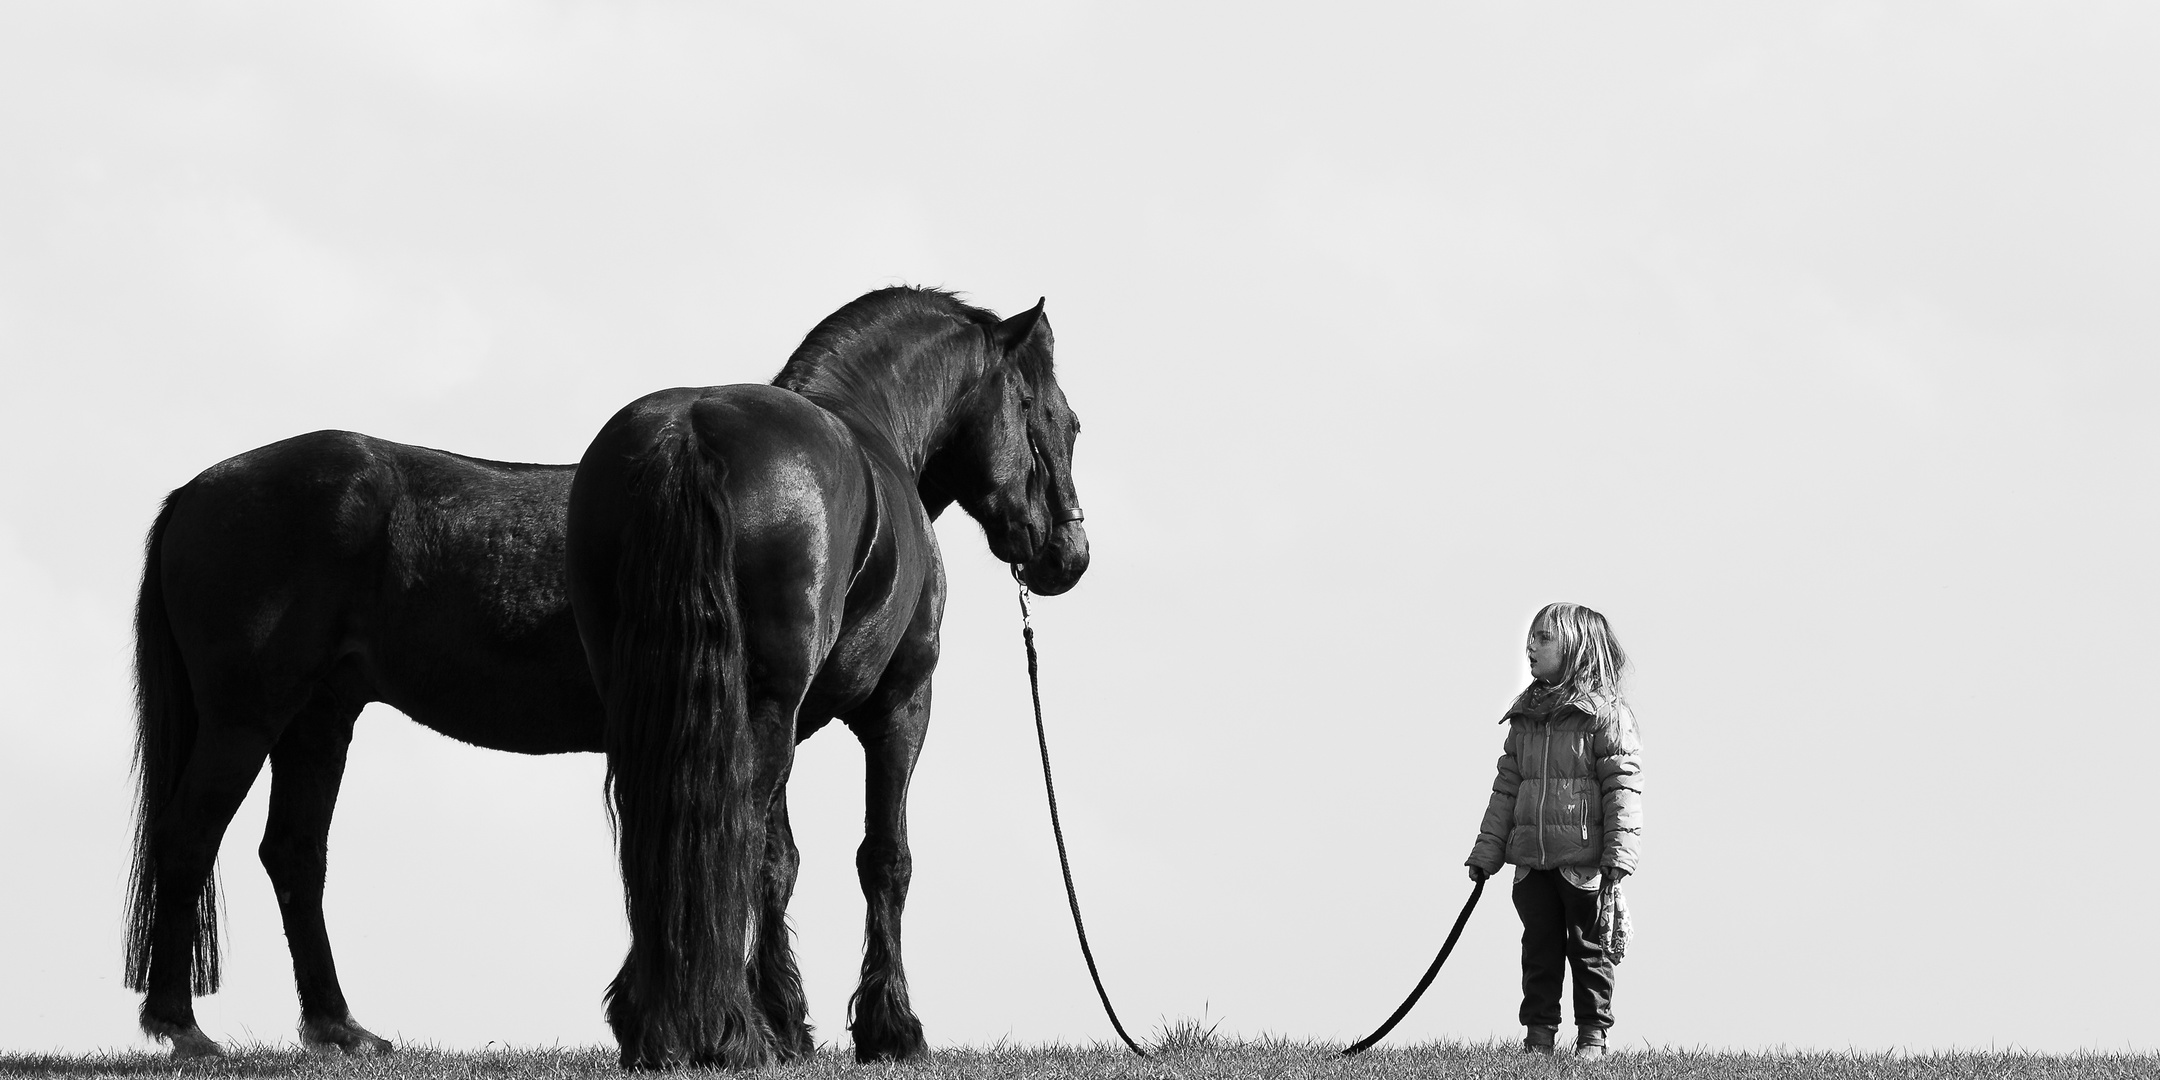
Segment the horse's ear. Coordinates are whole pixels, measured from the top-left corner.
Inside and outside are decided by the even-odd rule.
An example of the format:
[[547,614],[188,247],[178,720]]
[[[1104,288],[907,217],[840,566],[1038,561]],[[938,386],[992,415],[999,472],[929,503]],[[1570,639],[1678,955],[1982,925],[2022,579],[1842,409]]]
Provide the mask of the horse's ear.
[[1024,344],[1033,333],[1043,314],[1046,298],[1039,298],[1037,306],[999,322],[993,331],[993,338],[1005,353],[1010,354]]

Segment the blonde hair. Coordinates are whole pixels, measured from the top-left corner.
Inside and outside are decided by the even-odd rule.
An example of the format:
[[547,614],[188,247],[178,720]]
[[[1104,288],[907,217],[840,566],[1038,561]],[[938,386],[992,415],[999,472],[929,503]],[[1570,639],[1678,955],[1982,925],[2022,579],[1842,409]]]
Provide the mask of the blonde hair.
[[1546,605],[1533,620],[1532,630],[1544,629],[1554,634],[1561,647],[1562,669],[1558,683],[1569,703],[1602,700],[1617,704],[1622,701],[1621,678],[1629,663],[1628,657],[1615,638],[1605,617],[1597,611],[1577,604],[1561,602]]

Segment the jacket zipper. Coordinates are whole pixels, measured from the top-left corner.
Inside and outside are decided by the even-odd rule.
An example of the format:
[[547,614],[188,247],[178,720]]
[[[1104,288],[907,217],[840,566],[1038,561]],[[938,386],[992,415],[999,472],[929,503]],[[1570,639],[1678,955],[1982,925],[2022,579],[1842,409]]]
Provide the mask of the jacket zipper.
[[[1596,775],[1595,765],[1591,760],[1591,755],[1588,737],[1577,741],[1577,757],[1584,765],[1593,780]],[[1588,836],[1588,804],[1587,796],[1579,807],[1581,815],[1580,827],[1582,840],[1587,844]]]
[[1551,739],[1551,731],[1549,721],[1543,725],[1543,740],[1541,744],[1541,776],[1540,795],[1537,818],[1537,832],[1540,852],[1539,865],[1542,869],[1548,860],[1544,831],[1545,819],[1545,806],[1550,794],[1550,780],[1549,755]]

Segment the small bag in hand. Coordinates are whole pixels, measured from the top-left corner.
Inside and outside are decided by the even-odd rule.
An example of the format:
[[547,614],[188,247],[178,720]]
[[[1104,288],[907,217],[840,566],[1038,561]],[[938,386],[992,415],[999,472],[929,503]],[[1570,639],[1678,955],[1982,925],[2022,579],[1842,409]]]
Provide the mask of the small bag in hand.
[[1599,895],[1596,931],[1611,961],[1617,965],[1624,957],[1632,932],[1632,926],[1626,902],[1619,883],[1613,879],[1613,875],[1607,873]]

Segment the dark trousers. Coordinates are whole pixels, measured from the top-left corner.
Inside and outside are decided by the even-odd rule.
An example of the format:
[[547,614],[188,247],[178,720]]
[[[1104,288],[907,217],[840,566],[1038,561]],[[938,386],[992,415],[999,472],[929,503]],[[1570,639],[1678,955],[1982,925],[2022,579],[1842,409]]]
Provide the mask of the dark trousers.
[[1574,1015],[1577,1026],[1608,1028],[1614,1023],[1611,1002],[1615,969],[1596,933],[1598,891],[1581,889],[1569,883],[1558,870],[1533,870],[1513,886],[1513,901],[1524,926],[1522,941],[1523,999],[1519,1015],[1523,1026],[1558,1026],[1561,1020],[1560,997],[1564,970],[1572,969]]

